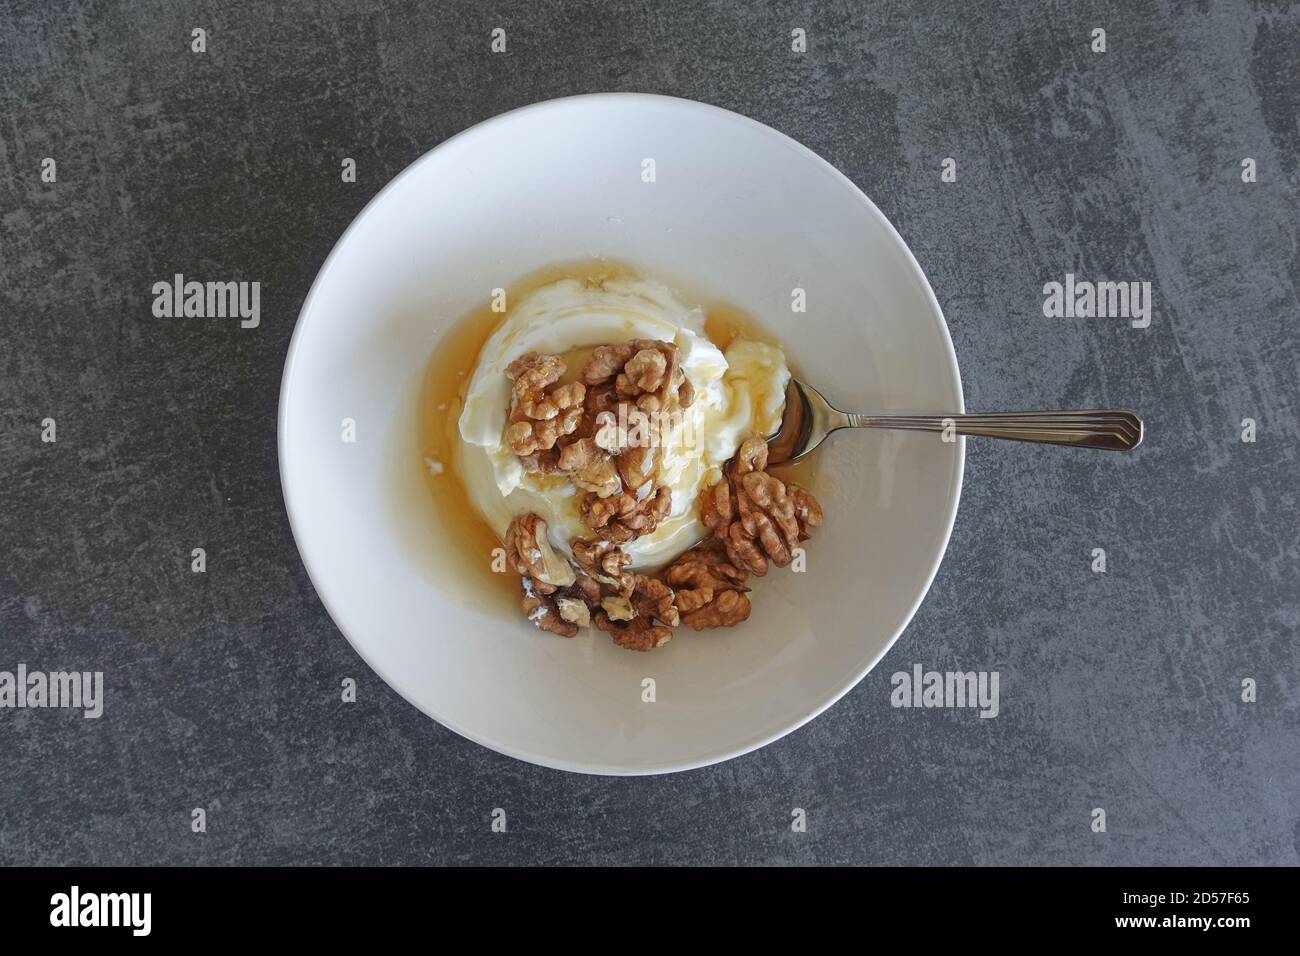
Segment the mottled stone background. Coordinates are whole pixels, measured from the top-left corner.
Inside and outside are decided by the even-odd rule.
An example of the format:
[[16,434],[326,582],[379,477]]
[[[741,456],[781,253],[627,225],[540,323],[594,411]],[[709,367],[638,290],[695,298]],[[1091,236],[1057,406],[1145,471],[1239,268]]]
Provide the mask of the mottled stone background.
[[[205,2],[64,3],[6,0],[0,25],[0,666],[104,669],[109,703],[99,722],[64,711],[0,711],[0,863],[803,863],[1296,864],[1300,835],[1297,538],[1300,12],[1286,3],[905,3]],[[719,767],[654,779],[597,779],[535,768],[476,747],[420,715],[367,669],[326,616],[299,561],[283,509],[277,477],[275,416],[282,361],[302,298],[333,242],[376,190],[425,151],[473,123],[534,100],[605,89],[685,95],[739,111],[794,136],[844,170],[895,223],[921,262],[949,319],[971,408],[1130,406],[1147,417],[1148,441],[1130,457],[970,442],[964,496],[947,558],[921,611],[882,666],[828,713],[780,742]],[[152,318],[150,286],[175,272],[262,281],[262,328]],[[1153,282],[1155,321],[1142,333],[1119,321],[1043,319],[1041,286],[1065,273]],[[1001,671],[1002,715],[890,709],[889,674],[912,665]],[[359,680],[359,703],[339,704],[340,678]],[[358,159],[359,183],[340,183],[339,157]],[[492,27],[508,29],[509,53],[488,54]],[[190,574],[189,549],[207,547],[209,572]],[[508,808],[510,833],[489,833],[494,806]],[[207,834],[189,832],[194,806],[209,807]],[[190,53],[191,28],[208,29],[209,52]],[[1091,548],[1108,550],[1109,573],[1090,573]],[[789,831],[793,806],[808,808],[808,833]],[[938,181],[944,156],[958,159],[958,183]],[[809,30],[808,54],[789,51],[795,26]],[[1090,832],[1091,808],[1107,809],[1108,833]],[[44,156],[58,159],[58,183],[40,182]],[[1107,29],[1108,53],[1089,51],[1091,29]],[[58,444],[39,441],[45,416],[57,418]],[[1258,442],[1240,442],[1242,418],[1258,420]],[[1242,678],[1258,681],[1258,703],[1240,701]],[[1241,182],[1242,158],[1258,161],[1258,183]]]

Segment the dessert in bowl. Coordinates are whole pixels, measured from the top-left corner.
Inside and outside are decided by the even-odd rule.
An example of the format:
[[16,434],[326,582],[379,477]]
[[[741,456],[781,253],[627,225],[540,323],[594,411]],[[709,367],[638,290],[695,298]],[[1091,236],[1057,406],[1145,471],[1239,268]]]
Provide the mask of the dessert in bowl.
[[[618,548],[629,560],[618,572],[657,578],[694,548],[728,554],[710,523],[709,497],[735,491],[737,452],[773,424],[790,367],[857,407],[909,412],[961,410],[960,380],[942,315],[915,260],[878,210],[842,174],[779,133],[731,113],[662,96],[598,95],[540,104],[485,122],[428,154],[381,191],[340,240],[305,301],[286,364],[280,411],[281,472],[289,518],[311,580],[334,621],[364,659],[392,688],[447,727],[506,754],[559,768],[604,773],[655,773],[700,766],[753,750],[806,722],[852,688],[898,637],[926,592],[947,544],[960,490],[963,445],[920,434],[878,433],[827,443],[798,474],[772,471],[785,487],[800,486],[825,510],[823,526],[795,523],[804,562],[740,581],[751,608],[744,622],[695,630],[678,604],[671,640],[635,654],[596,626],[612,583],[571,639],[541,630],[519,609],[526,548],[508,547],[512,522],[529,514],[547,523],[544,539],[577,579],[585,547]],[[662,450],[649,489],[627,461],[614,491],[577,461],[595,446],[622,458],[616,413],[612,443],[582,429],[563,435],[565,394],[537,417],[517,412],[576,382],[589,389],[609,389],[612,380],[584,373],[597,348],[614,349],[614,396],[627,402],[664,391],[659,365],[646,342],[673,346],[661,372],[692,388],[680,428],[707,423],[692,442]],[[650,499],[667,487],[667,507],[647,532],[613,542],[587,519],[595,503],[630,493],[636,505]],[[529,447],[533,424],[562,419],[551,447]],[[620,374],[650,387],[618,397]],[[641,178],[646,156],[656,159],[656,181]]]
[[[778,429],[789,372],[781,347],[746,334],[706,328],[704,309],[685,306],[668,286],[618,264],[596,262],[560,270],[564,275],[513,297],[502,291],[492,309],[500,317],[453,395],[436,396],[458,380],[435,378],[424,414],[432,419],[435,434],[452,428],[450,462],[441,460],[438,446],[425,451],[431,475],[452,474],[501,546],[493,549],[493,571],[519,574],[520,604],[528,620],[543,631],[569,638],[592,626],[609,633],[619,647],[644,651],[666,645],[678,625],[701,629],[736,625],[749,617],[748,579],[804,557],[801,544],[821,522],[821,508],[809,490],[767,472],[765,437]],[[494,320],[477,312],[464,321],[472,328]],[[487,564],[489,555],[466,554],[466,560]]]

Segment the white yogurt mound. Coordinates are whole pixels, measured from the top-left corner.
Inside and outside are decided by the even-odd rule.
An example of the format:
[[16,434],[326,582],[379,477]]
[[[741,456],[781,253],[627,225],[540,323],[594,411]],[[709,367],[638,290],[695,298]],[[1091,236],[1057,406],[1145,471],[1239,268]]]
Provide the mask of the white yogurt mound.
[[643,338],[674,342],[682,353],[682,366],[696,393],[682,428],[696,440],[666,442],[659,481],[672,491],[671,513],[653,532],[622,545],[638,569],[665,563],[704,538],[708,532],[699,520],[697,502],[702,489],[712,484],[745,437],[771,434],[779,426],[789,372],[781,349],[751,340],[737,340],[723,353],[704,336],[702,311],[685,307],[661,282],[623,276],[596,283],[563,278],[522,297],[484,346],[470,382],[460,422],[459,468],[471,500],[498,534],[503,534],[514,516],[533,511],[546,521],[553,546],[569,554],[569,538],[596,538],[579,514],[579,494],[566,476],[527,473],[503,438],[513,390],[504,369],[515,359],[529,351],[561,355],[573,349]]

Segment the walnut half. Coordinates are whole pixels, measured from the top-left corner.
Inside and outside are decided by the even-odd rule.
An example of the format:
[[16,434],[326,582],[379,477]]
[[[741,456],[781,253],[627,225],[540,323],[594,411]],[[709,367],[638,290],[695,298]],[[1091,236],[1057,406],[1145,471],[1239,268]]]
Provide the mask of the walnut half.
[[652,494],[640,500],[635,493],[624,492],[604,498],[592,493],[584,495],[579,504],[582,517],[586,523],[599,537],[616,544],[622,544],[654,531],[658,524],[667,517],[671,509],[671,490],[666,486],[660,486]]
[[[607,540],[592,541],[572,538],[570,545],[576,563],[582,571],[600,585],[608,586],[615,594],[630,596],[635,586],[636,577],[628,568],[631,562],[630,556]],[[599,592],[594,603],[599,603]]]
[[[527,619],[540,629],[554,633],[566,638],[574,637],[578,630],[578,622],[574,620],[571,606],[567,603],[573,599],[554,596],[541,590],[534,579],[526,575],[521,578],[521,593],[520,602]],[[565,613],[565,609],[569,610],[569,617]],[[588,609],[583,605],[584,612]]]
[[566,370],[565,362],[558,356],[529,352],[512,362],[505,371],[515,385],[509,420],[504,433],[505,441],[518,457],[535,460],[533,456],[553,449],[560,438],[572,434],[582,420],[585,406],[585,387],[580,381],[555,386]]
[[729,627],[748,619],[751,607],[744,584],[749,572],[732,564],[718,542],[710,540],[684,553],[663,571],[665,582],[675,590],[674,602],[681,615],[681,622],[697,630],[718,627]]
[[559,588],[575,584],[576,576],[570,563],[555,552],[547,538],[547,523],[533,512],[515,517],[508,527],[505,536],[506,559],[520,575],[533,580],[537,591],[543,594],[550,594]]
[[594,619],[596,627],[609,633],[615,644],[626,649],[638,651],[649,651],[661,646],[671,640],[673,635],[671,628],[655,624],[648,618],[639,615],[626,622],[611,619],[610,615],[603,610],[596,613]]
[[723,546],[732,564],[760,576],[767,574],[769,563],[784,566],[789,564],[799,543],[810,536],[809,528],[821,526],[822,508],[811,494],[799,486],[789,486],[766,471],[767,447],[763,438],[752,437],[742,444],[723,478],[703,494],[701,502],[701,519]]
[[581,438],[565,447],[558,458],[558,468],[569,475],[575,486],[581,490],[593,493],[602,498],[617,494],[622,488],[620,477],[613,458],[609,452],[598,446],[592,438]]
[[618,398],[640,401],[644,396],[655,396],[655,401],[642,407],[664,408],[673,403],[684,409],[691,405],[694,397],[693,389],[681,366],[681,352],[674,343],[651,339],[635,339],[624,343],[597,347],[583,368],[582,379],[589,386],[603,384],[613,380]]

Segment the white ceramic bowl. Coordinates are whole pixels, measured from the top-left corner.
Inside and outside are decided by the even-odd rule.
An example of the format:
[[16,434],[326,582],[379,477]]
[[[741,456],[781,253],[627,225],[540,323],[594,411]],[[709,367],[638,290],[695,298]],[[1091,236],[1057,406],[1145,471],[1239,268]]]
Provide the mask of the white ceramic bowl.
[[[817,454],[826,524],[809,544],[807,573],[778,569],[755,583],[753,617],[737,629],[697,633],[682,628],[672,643],[647,655],[620,650],[600,631],[565,641],[473,599],[445,569],[473,557],[447,537],[424,502],[415,419],[420,378],[443,330],[503,286],[546,264],[605,255],[704,289],[747,309],[781,337],[797,366],[841,408],[884,411],[963,411],[958,366],[940,309],[916,261],[885,217],[846,177],[797,142],[746,117],[694,102],[650,95],[607,94],[547,101],[484,122],[431,150],[378,193],[334,247],[304,303],[287,357],[279,408],[280,471],[288,515],[307,570],[331,617],[364,660],[402,696],[451,730],[502,753],[551,767],[594,773],[660,773],[702,766],[755,750],[802,725],[848,692],[889,649],[922,601],[944,553],[957,509],[964,445],[910,433],[841,433]],[[791,311],[793,288],[806,289],[807,313]],[[345,417],[356,421],[356,442],[340,440]],[[642,182],[643,159],[655,160],[655,182]],[[655,702],[643,701],[644,679],[655,680]]]

